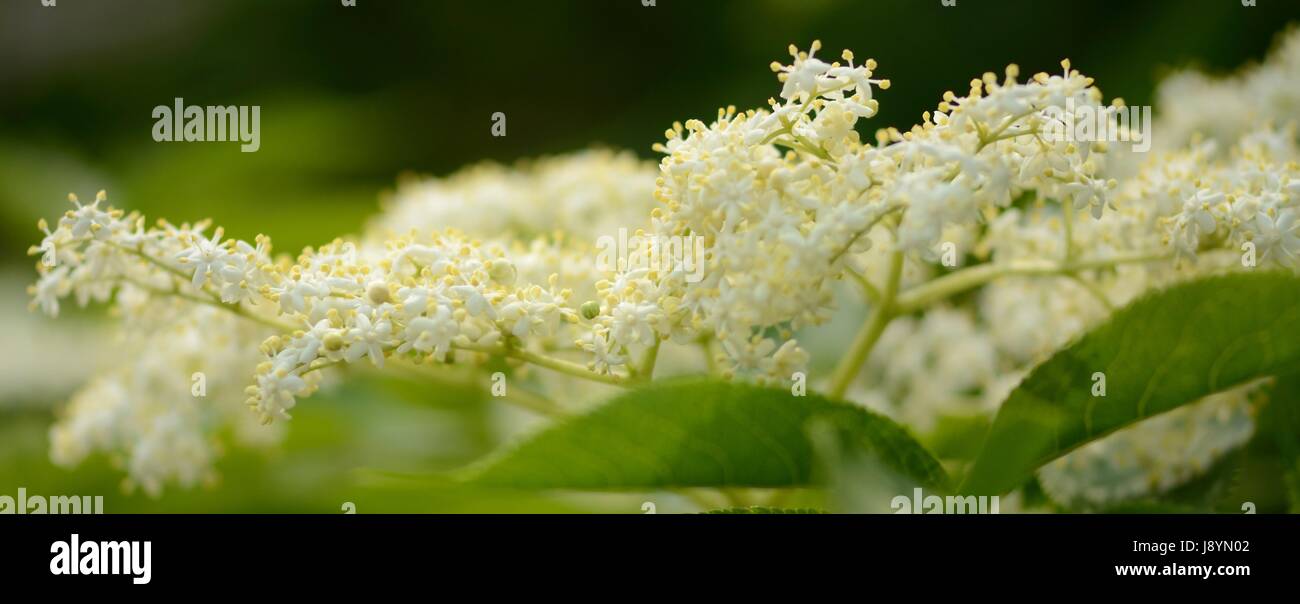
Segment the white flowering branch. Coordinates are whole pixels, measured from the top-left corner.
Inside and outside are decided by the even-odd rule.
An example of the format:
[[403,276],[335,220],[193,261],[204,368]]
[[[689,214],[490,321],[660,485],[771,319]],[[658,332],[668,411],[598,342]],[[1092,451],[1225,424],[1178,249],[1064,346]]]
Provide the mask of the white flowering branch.
[[[950,92],[910,130],[883,129],[871,145],[860,140],[859,123],[877,113],[876,91],[889,88],[870,59],[859,64],[847,50],[835,62],[820,59],[816,41],[806,53],[792,47],[790,64],[773,63],[781,93],[760,110],[719,109],[715,120],[675,123],[655,149],[664,155],[656,167],[627,155],[590,152],[515,168],[477,166],[451,177],[404,184],[391,204],[356,241],[335,240],[292,257],[271,255],[269,237],[240,242],[205,223],[144,229],[143,217],[100,206],[106,195],[66,212],[30,252],[41,257],[32,305],[57,316],[61,300],[112,302],[142,362],[99,377],[76,398],[55,432],[54,458],[73,464],[95,448],[149,457],[131,460],[132,476],[155,488],[164,479],[195,483],[211,464],[214,422],[173,400],[186,400],[184,390],[147,392],[142,385],[174,382],[199,362],[213,378],[247,386],[247,403],[264,423],[282,417],[317,388],[324,368],[435,363],[432,380],[457,380],[446,365],[464,360],[509,359],[601,386],[633,387],[651,382],[666,354],[701,355],[711,377],[782,384],[807,371],[809,355],[794,338],[799,330],[831,321],[838,281],[854,280],[871,310],[829,378],[826,393],[842,399],[862,375],[860,399],[884,404],[922,428],[941,410],[973,403],[971,392],[994,393],[1002,382],[1145,288],[1219,263],[1196,264],[1198,253],[1244,253],[1240,262],[1300,266],[1300,169],[1294,128],[1237,132],[1226,155],[1210,141],[1155,155],[1140,169],[1111,171],[1108,141],[1061,140],[1059,126],[1099,114],[1113,127],[1119,99],[1106,108],[1093,81],[1062,61],[1062,71],[1021,80],[1018,67],[973,79],[964,95]],[[626,229],[640,239],[679,243],[684,255],[670,263],[594,262],[589,244]],[[993,260],[918,282],[903,279],[903,265],[928,275],[939,245],[960,243]],[[507,401],[553,416],[564,411],[545,395],[513,387]],[[1300,41],[1291,67],[1272,68],[1264,88],[1300,81]],[[873,249],[875,234],[888,234],[890,246]],[[1106,271],[1128,264],[1146,264],[1144,271]],[[1240,99],[1300,98],[1289,92]],[[953,298],[982,287],[978,301]],[[482,366],[470,362],[473,380],[483,381]],[[699,366],[695,356],[673,365]],[[1012,203],[1025,194],[1037,204]]]

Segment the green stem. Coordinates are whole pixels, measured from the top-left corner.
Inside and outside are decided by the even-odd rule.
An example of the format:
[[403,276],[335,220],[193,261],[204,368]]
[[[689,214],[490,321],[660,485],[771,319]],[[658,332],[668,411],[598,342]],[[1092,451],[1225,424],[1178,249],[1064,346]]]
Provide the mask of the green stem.
[[878,304],[882,297],[880,290],[872,284],[859,272],[853,267],[848,267],[846,272],[850,275],[863,291],[864,297],[872,304]]
[[1088,281],[1081,276],[1074,272],[1069,272],[1066,276],[1074,281],[1088,292],[1104,306],[1108,312],[1114,312],[1115,307],[1103,291],[1094,284]]
[[895,315],[895,304],[901,275],[904,256],[901,251],[893,251],[890,260],[889,275],[880,301],[876,306],[869,320],[864,324],[855,337],[847,356],[843,358],[834,371],[828,393],[831,398],[839,399],[843,397],[853,379],[870,354],[885,328]]
[[[986,136],[981,136],[980,145],[978,150],[982,150],[987,145],[999,140],[1003,140],[1001,137],[1009,128],[1020,120],[1041,110],[1035,106],[1024,112],[1011,116],[998,128]],[[1017,133],[1012,137],[1024,134],[1030,134],[1029,131],[1024,133]]]
[[657,359],[661,341],[657,340],[652,347],[648,349],[637,372],[638,378],[644,381],[648,381],[652,380],[655,367],[657,363]]
[[602,374],[592,371],[577,363],[549,357],[522,349],[503,346],[453,345],[454,348],[512,358],[523,361],[562,373],[602,383],[621,386],[627,386],[631,381],[628,377],[612,374]]
[[981,142],[980,149],[990,144],[1004,140],[1007,140],[1029,135],[1036,135],[1040,132],[1034,128],[1034,130],[1010,132],[1002,132],[988,139]]
[[866,234],[879,223],[896,212],[904,209],[903,205],[897,205],[889,208],[877,216],[865,227],[854,234],[846,245],[833,255],[829,262],[831,265],[851,249],[852,245],[862,236]]
[[186,292],[179,289],[165,290],[126,276],[122,276],[122,280],[156,295],[177,297],[184,300],[225,310],[243,318],[286,333],[292,333],[297,327],[257,315],[236,304],[228,304],[210,296],[202,296]]
[[925,308],[938,301],[985,284],[1004,276],[1060,275],[1085,270],[1107,268],[1123,264],[1144,263],[1171,259],[1169,252],[1160,251],[1120,255],[1109,258],[1074,262],[1068,266],[1059,263],[1039,261],[1021,261],[977,265],[951,273],[909,289],[898,296],[895,307],[898,313],[906,314]]
[[[1073,266],[1074,253],[1073,230],[1073,217],[1076,212],[1071,202],[1066,201],[1061,203],[1063,227],[1063,243],[1064,249],[1062,265],[1068,267]],[[1076,270],[1072,270],[1064,274],[1088,292],[1104,306],[1108,312],[1113,312],[1115,308],[1103,291],[1093,283],[1080,276]]]

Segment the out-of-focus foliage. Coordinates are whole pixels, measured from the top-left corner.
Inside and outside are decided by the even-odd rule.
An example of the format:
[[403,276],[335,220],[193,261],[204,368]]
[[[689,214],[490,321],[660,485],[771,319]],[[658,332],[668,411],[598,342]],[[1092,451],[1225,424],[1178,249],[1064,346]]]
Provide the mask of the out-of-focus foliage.
[[1108,321],[1033,370],[1004,402],[988,434],[987,440],[962,489],[977,494],[1001,494],[1016,488],[1046,462],[1113,431],[1245,382],[1286,372],[1300,363],[1300,343],[1289,335],[1300,329],[1300,281],[1285,272],[1214,277],[1176,286],[1144,298],[1115,314]]
[[930,488],[947,488],[948,479],[938,462],[900,426],[889,419],[855,406],[811,394],[791,398],[790,392],[736,383],[691,380],[651,385],[614,398],[591,413],[560,423],[465,477],[470,484],[526,487],[530,488],[651,489],[678,487],[799,487],[812,485],[816,466],[814,445],[808,432],[811,422],[826,421],[845,434],[856,448],[869,452],[895,473]]

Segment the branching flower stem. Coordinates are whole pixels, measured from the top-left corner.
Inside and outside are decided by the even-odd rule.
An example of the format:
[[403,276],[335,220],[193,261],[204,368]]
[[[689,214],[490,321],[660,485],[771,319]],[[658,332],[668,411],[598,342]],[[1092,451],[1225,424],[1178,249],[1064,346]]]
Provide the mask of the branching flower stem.
[[453,348],[511,358],[523,361],[558,372],[596,382],[620,386],[626,386],[634,382],[631,378],[615,374],[603,374],[592,371],[580,364],[536,353],[523,349],[498,345],[494,346],[485,346],[473,344],[467,345],[453,344]]
[[1118,255],[1106,258],[1078,261],[1069,264],[1052,262],[1025,261],[983,264],[953,272],[903,292],[898,296],[895,306],[897,312],[905,314],[918,311],[953,295],[981,286],[1001,277],[1021,275],[1068,275],[1079,271],[1108,268],[1124,264],[1137,264],[1172,259],[1171,254],[1165,251],[1156,251]]
[[842,398],[859,369],[866,360],[888,323],[897,315],[895,309],[904,256],[902,251],[893,251],[890,258],[889,274],[880,298],[871,316],[856,335],[848,353],[841,361],[834,371],[828,393],[831,398]]
[[[196,295],[183,291],[173,283],[173,290],[164,290],[133,279],[123,279],[154,294],[174,296],[189,301],[219,308],[251,321],[288,333],[292,332],[298,327],[261,316],[236,303],[227,303],[221,300],[220,296],[206,289],[200,290],[206,295]],[[188,281],[192,277],[180,270],[140,250],[119,245],[111,242],[106,242],[110,245],[129,253],[183,281]]]
[[288,324],[272,320],[249,311],[240,305],[224,303],[217,299],[211,297],[192,294],[178,289],[167,290],[153,286],[132,278],[125,277],[121,280],[155,295],[166,296],[171,296],[191,302],[207,305],[227,311],[240,317],[279,331],[288,333],[294,331],[295,327]]
[[[856,335],[849,351],[834,371],[827,393],[833,398],[842,398],[889,322],[895,317],[924,309],[939,301],[962,292],[981,286],[1001,277],[1017,275],[1049,275],[1064,276],[1079,280],[1090,293],[1099,296],[1099,291],[1089,286],[1077,275],[1078,271],[1107,268],[1123,264],[1134,264],[1167,260],[1172,258],[1167,251],[1120,255],[1114,257],[1067,263],[1037,262],[994,263],[979,265],[957,271],[899,293],[898,282],[901,275],[902,253],[896,252],[892,255],[889,277],[871,316]],[[1114,309],[1108,299],[1098,298],[1110,310]]]
[[[453,343],[453,348],[522,360],[555,371],[601,383],[624,386],[632,382],[629,378],[613,374],[603,374],[592,371],[579,364],[512,347],[499,346],[458,345]],[[165,290],[130,279],[133,284],[155,294],[173,296],[189,301],[208,305],[225,310],[243,318],[286,333],[292,333],[298,327],[258,315],[238,304],[224,303],[215,293],[204,289],[205,296],[187,293],[177,288]],[[109,243],[183,280],[188,280],[192,276],[140,250]],[[311,368],[316,370],[324,366]]]
[[845,246],[834,254],[830,260],[832,264],[841,258],[845,253],[849,251],[857,240],[865,235],[881,221],[891,217],[896,213],[904,209],[903,205],[896,205],[890,207],[875,217],[867,226],[856,232]]
[[846,272],[859,286],[868,302],[872,304],[878,304],[881,298],[881,293],[856,267],[850,266],[846,266]]
[[640,380],[645,381],[649,381],[653,379],[653,373],[657,364],[657,360],[661,342],[657,339],[654,344],[647,350],[637,371],[636,377]]

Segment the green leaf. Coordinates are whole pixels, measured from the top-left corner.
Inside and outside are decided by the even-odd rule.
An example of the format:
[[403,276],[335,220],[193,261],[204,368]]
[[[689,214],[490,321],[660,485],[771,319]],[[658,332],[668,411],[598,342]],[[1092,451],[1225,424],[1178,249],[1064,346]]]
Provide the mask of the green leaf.
[[[1248,381],[1284,372],[1300,363],[1300,279],[1288,273],[1263,272],[1212,277],[1177,285],[1139,299],[1032,371],[1003,404],[961,491],[972,494],[1006,493],[1025,482],[1039,466],[1115,430]],[[1095,371],[1105,375],[1105,396],[1092,396]]]
[[462,478],[475,484],[508,487],[612,490],[687,487],[795,487],[814,483],[814,453],[806,426],[814,419],[830,423],[860,446],[878,457],[886,467],[927,487],[943,489],[948,479],[937,461],[900,426],[886,418],[857,407],[811,394],[795,398],[789,391],[715,381],[691,380],[656,384],[625,393],[589,413],[557,424],[494,460],[466,471]]
[[1285,460],[1287,466],[1294,467],[1300,464],[1300,372],[1294,372],[1280,375],[1270,394],[1270,399],[1260,414],[1258,421],[1260,426],[1258,433],[1261,438],[1271,439],[1277,454]]
[[1233,492],[1234,499],[1220,506],[1230,511],[1239,511],[1243,502],[1256,503],[1258,513],[1300,513],[1300,490],[1296,479],[1300,470],[1300,371],[1278,376],[1255,420],[1256,428],[1255,434],[1245,451],[1248,463],[1244,465],[1240,487]]
[[760,506],[751,506],[749,507],[737,507],[711,510],[703,513],[710,514],[728,514],[730,515],[741,514],[825,514],[825,511],[812,508],[776,508]]
[[937,458],[947,460],[951,459],[967,461],[972,460],[977,456],[991,424],[992,414],[973,414],[969,415],[943,415],[936,418],[934,427],[923,439],[923,443]]

